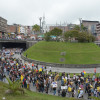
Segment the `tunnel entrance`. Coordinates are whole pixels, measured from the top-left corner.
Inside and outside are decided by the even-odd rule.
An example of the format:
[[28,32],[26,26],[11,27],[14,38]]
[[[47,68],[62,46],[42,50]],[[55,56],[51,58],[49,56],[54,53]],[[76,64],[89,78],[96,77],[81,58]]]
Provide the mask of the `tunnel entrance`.
[[2,47],[9,48],[23,48],[24,51],[26,48],[26,43],[16,43],[8,42],[4,42],[3,44],[2,42]]

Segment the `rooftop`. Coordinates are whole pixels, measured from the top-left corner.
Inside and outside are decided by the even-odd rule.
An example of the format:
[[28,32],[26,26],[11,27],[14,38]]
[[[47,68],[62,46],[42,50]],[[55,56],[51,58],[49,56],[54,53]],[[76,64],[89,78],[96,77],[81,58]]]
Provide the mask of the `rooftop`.
[[90,22],[99,23],[99,21],[92,21],[86,20],[82,20],[82,22]]

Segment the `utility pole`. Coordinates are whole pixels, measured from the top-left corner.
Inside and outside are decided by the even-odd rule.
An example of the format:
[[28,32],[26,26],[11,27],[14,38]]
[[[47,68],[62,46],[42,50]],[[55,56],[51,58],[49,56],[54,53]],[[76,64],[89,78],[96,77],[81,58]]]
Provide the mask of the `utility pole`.
[[42,17],[39,18],[40,22],[40,35],[41,33],[41,23]]
[[82,22],[82,18],[79,18],[80,24],[80,33],[82,31],[82,27],[81,26]]

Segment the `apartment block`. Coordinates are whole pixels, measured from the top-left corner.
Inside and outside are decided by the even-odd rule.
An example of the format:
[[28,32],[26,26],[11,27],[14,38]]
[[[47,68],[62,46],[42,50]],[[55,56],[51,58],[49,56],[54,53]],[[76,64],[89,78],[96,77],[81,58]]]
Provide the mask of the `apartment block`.
[[95,36],[96,36],[96,25],[100,22],[98,21],[94,21],[82,20],[82,24],[87,28],[87,31]]
[[7,31],[7,20],[1,17],[0,18],[0,37],[4,36],[4,35]]

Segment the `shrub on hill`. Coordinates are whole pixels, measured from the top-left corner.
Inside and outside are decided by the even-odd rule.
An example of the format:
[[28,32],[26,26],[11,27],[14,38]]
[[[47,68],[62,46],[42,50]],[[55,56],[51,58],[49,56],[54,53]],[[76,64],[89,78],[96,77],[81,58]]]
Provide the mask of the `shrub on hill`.
[[17,91],[21,91],[19,92],[24,93],[24,89],[22,87],[21,89],[22,82],[20,80],[14,81],[13,82],[8,78],[6,78],[9,84],[10,85],[5,85],[4,83],[4,87],[8,88],[7,92],[8,90],[9,92],[7,93],[15,94]]
[[95,37],[93,35],[86,32],[80,32],[76,30],[70,30],[72,31],[68,31],[64,33],[64,38],[66,41],[71,40],[74,38],[76,40],[78,40],[78,42],[94,42],[95,41]]

